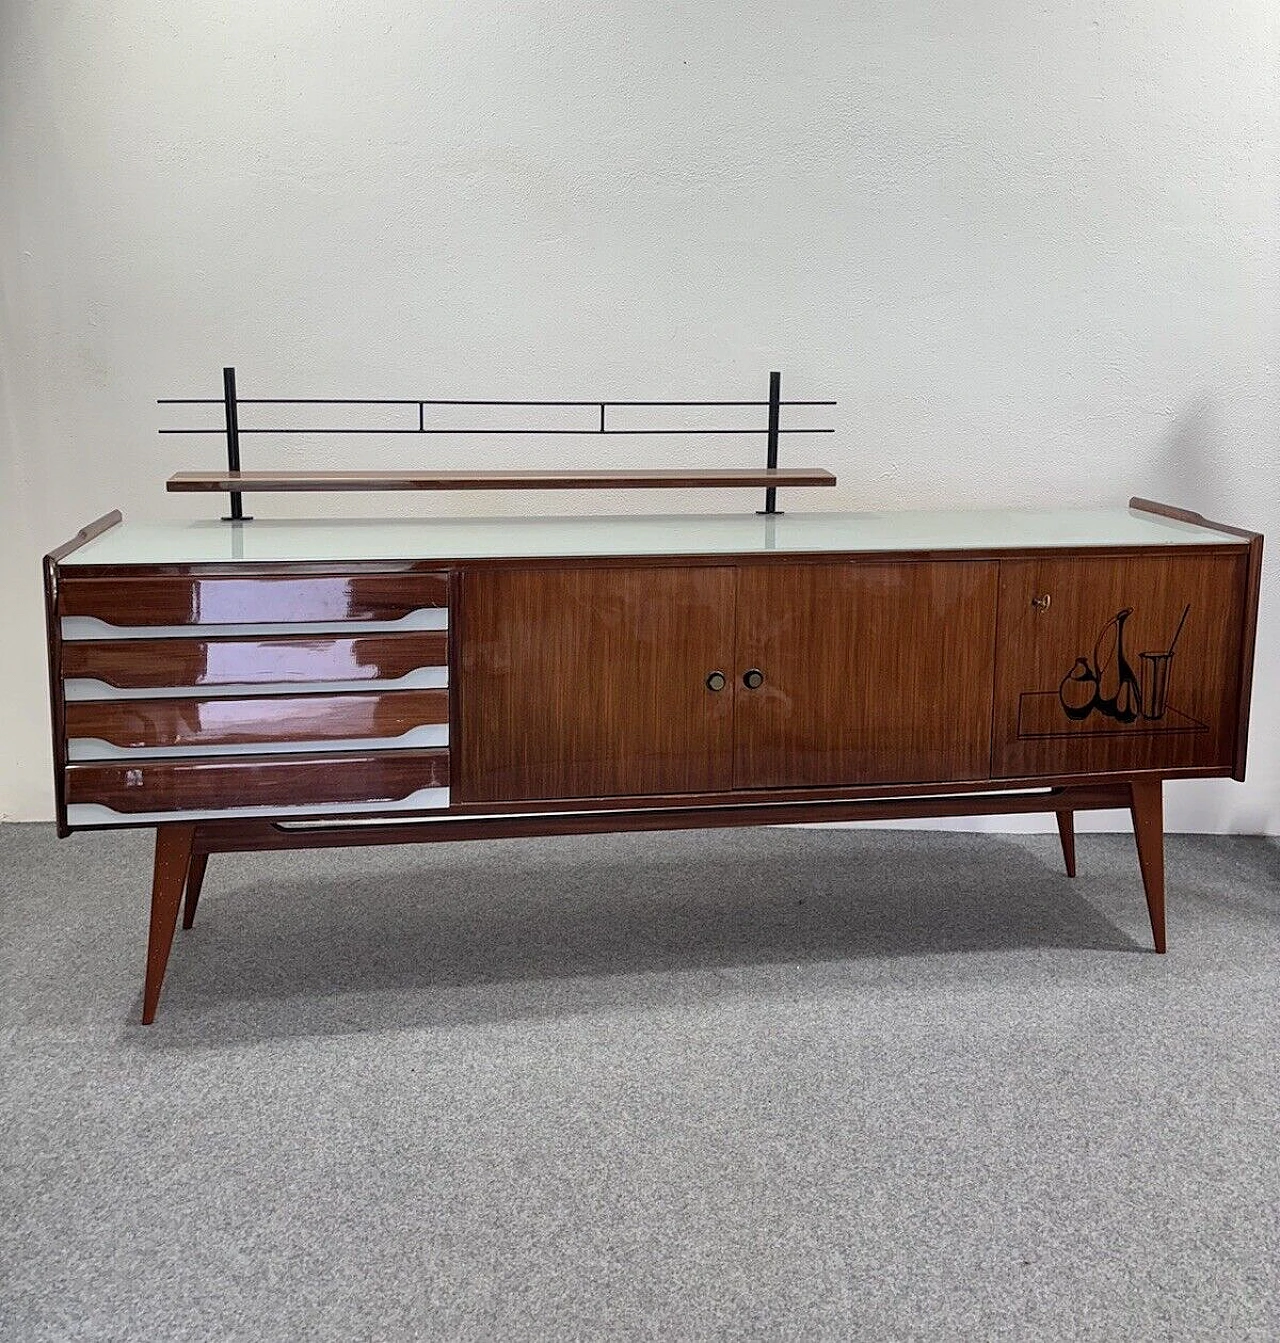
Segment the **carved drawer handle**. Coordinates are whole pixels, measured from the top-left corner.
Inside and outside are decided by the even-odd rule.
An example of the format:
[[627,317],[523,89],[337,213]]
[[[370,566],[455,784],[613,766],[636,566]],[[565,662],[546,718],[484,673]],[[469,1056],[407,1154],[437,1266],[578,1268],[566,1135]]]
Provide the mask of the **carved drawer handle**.
[[1051,594],[1044,594],[1044,595],[1031,598],[1031,606],[1041,613],[1045,612],[1049,609],[1051,602]]

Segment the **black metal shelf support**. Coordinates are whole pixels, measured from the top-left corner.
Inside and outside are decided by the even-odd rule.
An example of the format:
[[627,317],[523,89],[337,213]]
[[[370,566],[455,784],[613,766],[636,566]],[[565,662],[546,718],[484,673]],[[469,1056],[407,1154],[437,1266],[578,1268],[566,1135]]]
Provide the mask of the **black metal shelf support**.
[[[416,428],[250,429],[246,433],[311,433],[526,434],[598,434],[602,436],[660,434],[686,434],[749,435],[760,431],[740,428],[713,430],[698,428],[615,429],[606,425],[606,410],[611,406],[672,408],[677,407],[767,407],[766,466],[772,470],[778,467],[780,437],[784,433],[800,434],[833,433],[833,428],[781,428],[781,372],[770,372],[768,402],[736,401],[580,401],[476,400],[293,398],[249,398],[243,404],[260,405],[381,405],[417,407]],[[424,419],[427,406],[524,406],[599,407],[599,428],[511,428],[507,429],[428,427]],[[195,434],[225,433],[228,472],[238,473],[241,469],[239,417],[235,367],[223,367],[224,429],[160,429],[161,433]],[[253,521],[244,514],[242,491],[231,490],[229,514],[222,520],[235,523]],[[761,516],[779,517],[776,486],[767,486]],[[195,406],[218,403],[212,398],[161,398],[158,404]],[[784,404],[806,407],[835,406],[834,400],[788,402]]]
[[[239,472],[241,468],[240,463],[238,409],[236,390],[236,375],[234,367],[223,367],[225,423],[227,447],[228,471]],[[223,517],[222,521],[237,522],[252,521],[252,517],[246,518],[243,513],[242,496],[241,491],[232,491],[230,495],[230,514]]]
[[[781,371],[771,371],[770,376],[766,465],[767,469],[776,469],[778,465],[779,434],[781,401]],[[776,506],[776,487],[767,487],[765,493],[765,505],[761,515],[766,516],[776,515],[779,511]]]

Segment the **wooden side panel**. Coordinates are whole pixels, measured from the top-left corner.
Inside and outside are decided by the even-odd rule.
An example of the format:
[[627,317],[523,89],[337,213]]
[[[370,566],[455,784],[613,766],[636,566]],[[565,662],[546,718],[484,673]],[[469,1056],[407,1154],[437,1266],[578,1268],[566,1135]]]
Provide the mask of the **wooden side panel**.
[[1256,648],[1256,636],[1259,605],[1263,551],[1263,536],[1254,534],[1250,537],[1241,644],[1241,676],[1233,777],[1242,782],[1245,778],[1249,733],[1249,728]]
[[1056,558],[1001,561],[993,773],[998,777],[1232,766],[1240,705],[1242,652],[1248,553],[1235,555]]
[[449,758],[446,749],[388,751],[366,754],[229,757],[157,760],[148,762],[112,761],[72,764],[66,768],[67,798],[70,804],[98,803],[125,814],[158,811],[206,810],[261,806],[293,806],[400,801],[420,789],[446,787],[449,781]]
[[65,719],[67,738],[96,738],[123,748],[188,747],[399,737],[418,726],[446,723],[448,716],[448,691],[440,689],[394,691],[378,694],[347,693],[199,699],[174,697],[67,702]]
[[61,839],[70,833],[67,823],[64,770],[66,755],[66,743],[64,719],[65,697],[62,668],[63,645],[59,609],[59,566],[53,553],[43,559],[43,582],[46,628],[46,649],[50,707],[50,722],[56,833]]
[[735,572],[729,568],[647,568],[473,570],[464,574],[454,633],[460,648],[459,720],[455,725],[456,800],[477,801],[622,796],[723,790],[730,785],[732,692],[708,690],[707,676],[714,671],[731,672]]
[[447,664],[447,631],[417,631],[403,634],[377,634],[353,637],[295,636],[145,639],[74,641],[64,644],[62,668],[65,677],[97,679],[117,689],[147,689],[171,687],[393,680],[420,668]]
[[[989,774],[992,678],[997,569],[994,561],[919,563],[854,563],[745,567],[739,571],[735,697],[734,783],[738,788],[805,787],[982,779]],[[764,676],[758,689],[747,688],[743,675],[754,667]]]
[[310,576],[199,577],[192,576],[84,578],[66,570],[62,575],[61,615],[94,617],[118,626],[210,625],[400,619],[418,608],[444,607],[447,603],[447,575],[442,573],[362,573]]

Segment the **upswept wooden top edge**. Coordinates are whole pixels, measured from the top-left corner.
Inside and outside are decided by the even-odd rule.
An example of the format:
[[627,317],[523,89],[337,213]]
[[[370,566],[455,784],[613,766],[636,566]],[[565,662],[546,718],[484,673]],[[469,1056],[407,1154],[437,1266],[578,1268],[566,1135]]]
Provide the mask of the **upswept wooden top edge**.
[[1130,498],[1128,506],[1132,510],[1170,518],[1191,525],[1225,534],[1238,536],[1250,540],[1261,538],[1262,534],[1243,528],[1210,520],[1200,513],[1140,497],[1136,496]]
[[71,539],[49,552],[45,557],[46,561],[56,563],[113,527],[122,522],[122,512],[117,509],[105,514],[78,531]]
[[168,492],[225,492],[537,489],[755,488],[781,486],[835,486],[838,478],[830,471],[818,468],[755,469],[589,470],[424,471],[305,471],[179,472],[167,479]]

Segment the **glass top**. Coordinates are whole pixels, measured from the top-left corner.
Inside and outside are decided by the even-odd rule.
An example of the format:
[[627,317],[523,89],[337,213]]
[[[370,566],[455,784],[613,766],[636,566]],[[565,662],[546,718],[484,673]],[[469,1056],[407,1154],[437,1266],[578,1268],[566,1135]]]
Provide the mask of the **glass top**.
[[789,512],[771,517],[749,514],[502,517],[494,518],[253,520],[242,524],[217,521],[123,522],[70,554],[63,565],[101,565],[415,560],[440,561],[489,558],[685,556],[843,553],[1241,544],[1241,538],[1225,532],[1127,508],[1110,509],[917,511],[893,513]]

